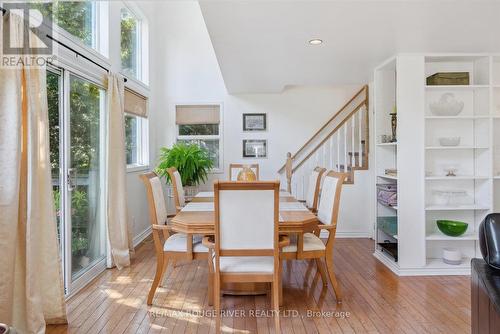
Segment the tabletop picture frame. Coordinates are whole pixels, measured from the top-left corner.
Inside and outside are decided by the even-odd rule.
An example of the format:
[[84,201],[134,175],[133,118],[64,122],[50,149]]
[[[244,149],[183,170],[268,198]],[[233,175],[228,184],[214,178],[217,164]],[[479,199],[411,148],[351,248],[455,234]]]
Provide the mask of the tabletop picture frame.
[[243,142],[243,158],[267,158],[267,140],[261,139],[244,139]]
[[243,116],[243,131],[245,132],[266,131],[267,129],[267,114],[265,113],[244,113]]

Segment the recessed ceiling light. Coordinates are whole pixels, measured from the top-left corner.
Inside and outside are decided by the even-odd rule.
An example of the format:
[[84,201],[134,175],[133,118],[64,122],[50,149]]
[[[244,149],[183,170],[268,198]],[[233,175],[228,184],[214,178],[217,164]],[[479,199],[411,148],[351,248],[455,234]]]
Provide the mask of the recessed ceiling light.
[[319,39],[315,38],[317,39],[313,39],[309,40],[309,44],[312,45],[319,45],[323,43],[323,40]]

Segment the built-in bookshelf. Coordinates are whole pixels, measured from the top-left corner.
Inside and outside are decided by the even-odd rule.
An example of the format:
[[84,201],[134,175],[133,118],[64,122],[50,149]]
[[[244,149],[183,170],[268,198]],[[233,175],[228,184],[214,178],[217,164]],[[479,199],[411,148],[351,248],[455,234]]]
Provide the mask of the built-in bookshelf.
[[[397,240],[377,227],[375,235],[376,249],[374,255],[399,275],[466,274],[470,272],[470,258],[481,257],[478,245],[478,226],[488,213],[500,211],[500,56],[494,55],[447,54],[443,55],[397,55],[375,69],[374,78],[374,108],[376,184],[385,183],[397,183],[398,198],[397,211],[377,203],[376,222],[388,216],[397,216]],[[426,78],[438,72],[468,72],[470,85],[431,86],[426,84]],[[436,223],[438,219],[457,220],[469,223],[466,233],[458,237],[448,237],[439,230]],[[382,143],[382,135],[390,133],[390,114],[396,105],[398,122],[396,143]],[[462,255],[462,264],[449,266],[442,261],[443,248],[458,248]],[[450,99],[462,106],[460,113],[446,114],[439,112],[439,102],[443,99]],[[397,243],[398,256],[396,261],[379,245],[386,240]],[[386,168],[398,169],[397,177],[385,175]]]

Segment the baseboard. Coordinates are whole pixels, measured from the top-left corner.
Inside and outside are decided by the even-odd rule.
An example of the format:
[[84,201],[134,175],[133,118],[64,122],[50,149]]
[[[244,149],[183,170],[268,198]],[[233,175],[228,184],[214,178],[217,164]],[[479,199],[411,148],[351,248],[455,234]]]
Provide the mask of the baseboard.
[[152,231],[151,226],[148,226],[145,230],[140,233],[133,238],[133,245],[134,249],[136,247],[144,240],[149,236],[150,236]]
[[[341,232],[337,231],[335,235],[336,238],[371,238],[371,233],[369,232],[348,232],[350,231]],[[322,230],[320,236],[322,238],[326,238],[328,237],[328,233],[326,230]]]

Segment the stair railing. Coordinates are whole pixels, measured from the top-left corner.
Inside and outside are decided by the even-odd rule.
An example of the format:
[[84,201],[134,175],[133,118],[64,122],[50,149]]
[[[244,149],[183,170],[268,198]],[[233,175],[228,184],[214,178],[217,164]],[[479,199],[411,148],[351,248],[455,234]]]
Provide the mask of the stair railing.
[[354,183],[354,171],[368,169],[369,138],[369,121],[368,116],[369,102],[368,88],[366,84],[294,154],[288,153],[286,162],[278,172],[281,178],[287,185],[287,191],[292,192],[299,198],[304,198],[311,171],[317,166],[339,171],[349,173],[346,183]]

